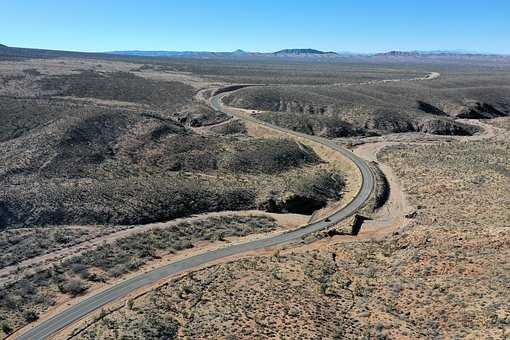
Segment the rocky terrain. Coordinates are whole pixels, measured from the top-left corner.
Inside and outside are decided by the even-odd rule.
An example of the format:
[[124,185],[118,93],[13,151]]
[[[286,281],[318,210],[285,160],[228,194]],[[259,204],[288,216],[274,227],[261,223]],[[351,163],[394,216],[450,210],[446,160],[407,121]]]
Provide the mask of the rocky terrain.
[[[5,249],[0,265],[11,277],[2,277],[2,293],[0,297],[0,334],[5,335],[73,299],[161,261],[169,261],[183,252],[192,252],[194,247],[217,246],[228,239],[240,239],[249,235],[280,231],[282,226],[265,216],[213,218],[143,231],[143,226],[201,213],[257,209],[274,213],[310,214],[343,197],[346,179],[340,168],[323,160],[308,146],[288,139],[251,137],[242,123],[214,110],[195,97],[206,81],[194,76],[168,73],[159,66],[148,67],[119,62],[66,59],[62,60],[8,61],[0,65],[0,113],[3,123],[0,129],[0,181],[3,189],[0,195],[0,242]],[[116,237],[116,233],[136,226],[139,233]],[[62,252],[66,247],[78,250],[74,257]],[[21,263],[27,266],[13,271]],[[103,237],[104,244],[96,243]],[[62,254],[52,258],[52,253]]]
[[[90,290],[100,288],[125,275],[145,268],[156,261],[179,254],[204,242],[214,243],[224,241],[228,238],[245,236],[251,234],[269,232],[277,229],[279,225],[273,218],[262,216],[249,216],[243,217],[227,216],[204,218],[138,232],[118,239],[113,242],[105,242],[99,246],[57,262],[32,274],[23,276],[19,280],[3,285],[0,294],[0,335],[4,336],[23,325],[35,321],[50,308],[84,294]],[[30,247],[36,246],[57,247],[63,243],[71,246],[73,242],[79,242],[89,232],[60,228],[56,230],[37,229],[34,235],[27,231],[8,232],[1,241],[7,254],[2,255],[2,261],[20,261],[22,254],[16,254],[27,250],[20,250],[21,246]],[[40,237],[51,236],[43,240],[34,239],[34,236]]]
[[[326,137],[348,146],[390,139],[394,145],[379,153],[372,164],[379,184],[399,181],[412,209],[396,217],[407,222],[371,234],[365,230],[390,208],[385,203],[393,188],[378,189],[365,209],[345,223],[361,223],[361,237],[342,232],[343,225],[309,236],[300,243],[212,265],[170,280],[127,301],[111,312],[107,306],[77,339],[150,338],[508,338],[510,319],[508,294],[509,148],[508,137],[510,105],[508,68],[492,63],[437,63],[430,56],[425,63],[400,63],[401,54],[374,57],[372,61],[336,58],[313,62],[283,57],[269,60],[221,59],[200,60],[104,55],[0,47],[0,246],[0,269],[9,274],[0,292],[0,338],[83,297],[142,271],[233,242],[284,231],[316,218],[354,196],[355,181],[340,163],[331,161],[324,150],[311,148],[300,141],[282,138],[210,108],[206,99],[222,84],[266,84],[270,86],[243,88],[226,97],[226,102],[260,119],[304,133]],[[392,182],[385,181],[383,167],[393,169]],[[288,50],[282,54],[313,54],[317,52]],[[51,256],[68,248],[74,253]],[[279,222],[297,217],[293,223]]]
[[[155,80],[122,71],[77,70],[67,74],[45,74],[46,70],[33,68],[3,78],[7,85],[0,100],[0,115],[4,123],[0,129],[0,145],[1,157],[0,180],[4,189],[0,195],[0,228],[53,225],[82,224],[145,224],[210,211],[257,209],[299,212],[307,201],[316,209],[341,196],[341,181],[333,190],[317,191],[313,187],[328,186],[321,179],[336,170],[330,168],[310,149],[301,144],[281,139],[256,139],[241,133],[222,132],[227,126],[219,126],[219,133],[204,133],[193,129],[227,122],[227,116],[193,100],[196,89],[187,83]],[[307,168],[304,177],[294,170]],[[26,96],[18,96],[18,89],[24,89]],[[260,181],[272,184],[267,187],[260,187]],[[282,172],[288,178],[284,182]],[[313,213],[307,207],[305,213]]]
[[[319,164],[320,160],[313,151],[294,142],[275,139],[262,140],[242,137],[200,136],[172,120],[132,113],[103,112],[51,124],[29,134],[4,143],[0,146],[4,168],[0,175],[5,187],[1,201],[3,227],[56,224],[139,224],[166,220],[199,212],[258,208],[265,205],[266,197],[256,183],[256,178],[263,175],[265,181],[273,181],[275,190],[270,199],[288,192],[298,195],[310,185],[310,200],[316,199],[319,206],[325,205],[327,200],[336,198],[342,190],[338,187],[328,196],[318,192],[313,194],[314,178],[320,179],[319,169],[310,168],[310,184],[291,184],[273,176],[286,171],[289,178],[299,175],[293,169]],[[275,188],[287,186],[280,192]],[[225,175],[231,174],[238,178],[232,178]]]
[[510,312],[508,294],[509,219],[509,145],[506,141],[459,142],[422,146],[403,146],[385,150],[380,159],[391,166],[402,180],[409,199],[417,209],[413,222],[405,229],[382,241],[336,242],[335,237],[314,244],[276,251],[271,256],[257,256],[210,267],[174,280],[138,298],[128,301],[125,307],[111,313],[103,313],[100,320],[78,335],[82,339],[105,339],[133,334],[137,339],[153,336],[205,338],[216,337],[249,339],[256,338],[399,338],[416,339],[439,338],[482,338],[505,339],[509,334]]
[[305,133],[333,138],[355,136],[369,136],[400,132],[421,132],[442,135],[471,135],[478,130],[455,120],[461,118],[490,119],[510,115],[508,84],[510,80],[508,73],[498,73],[474,75],[452,72],[432,81],[408,81],[374,82],[366,85],[290,86],[247,87],[234,92],[225,99],[229,104],[237,107],[258,110],[257,117],[268,122]]

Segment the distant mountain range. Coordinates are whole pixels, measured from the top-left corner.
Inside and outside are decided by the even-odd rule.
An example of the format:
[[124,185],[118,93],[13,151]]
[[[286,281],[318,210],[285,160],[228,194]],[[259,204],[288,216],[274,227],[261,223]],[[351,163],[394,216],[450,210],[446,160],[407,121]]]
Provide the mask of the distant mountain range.
[[106,52],[109,53],[118,55],[141,56],[164,57],[179,57],[202,58],[234,57],[248,57],[246,58],[255,57],[311,57],[338,56],[338,54],[334,52],[326,52],[313,49],[285,49],[275,52],[270,53],[256,52],[249,52],[239,49],[232,52],[221,52],[199,51],[140,51],[136,50],[132,51],[120,51]]
[[0,44],[0,58],[49,58],[62,56],[94,58],[113,59],[120,57],[167,57],[197,59],[226,59],[249,60],[280,60],[287,59],[314,62],[334,62],[343,60],[361,62],[381,62],[398,63],[403,62],[432,63],[436,62],[449,63],[491,64],[495,62],[506,65],[510,63],[510,55],[487,54],[476,52],[439,50],[431,51],[393,51],[369,54],[345,52],[327,52],[310,48],[300,49],[284,49],[274,52],[248,52],[240,49],[230,52],[188,51],[118,51],[98,53],[84,52],[76,52],[36,49],[12,47]]
[[130,51],[121,51],[105,52],[109,54],[132,56],[167,57],[175,57],[198,58],[206,59],[211,58],[300,58],[313,59],[357,57],[362,58],[418,58],[451,57],[463,58],[476,57],[507,57],[509,56],[459,51],[435,50],[437,51],[392,51],[381,53],[360,53],[323,51],[307,48],[305,49],[284,49],[274,52],[265,53],[263,52],[249,52],[239,49],[232,52],[189,51],[140,51],[136,50]]
[[460,51],[438,50],[433,51],[392,51],[381,53],[377,53],[376,56],[381,56],[404,57],[420,57],[441,56],[503,56],[501,55],[491,54],[487,54],[475,52]]

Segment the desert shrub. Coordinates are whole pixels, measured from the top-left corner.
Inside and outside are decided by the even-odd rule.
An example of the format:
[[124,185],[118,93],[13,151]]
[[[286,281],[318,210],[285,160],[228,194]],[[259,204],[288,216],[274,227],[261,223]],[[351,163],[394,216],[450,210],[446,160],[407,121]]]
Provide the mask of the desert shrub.
[[[103,114],[92,114],[52,126],[58,132],[47,133],[42,131],[33,139],[20,138],[15,144],[15,152],[10,149],[0,157],[8,165],[0,171],[0,181],[18,181],[15,186],[8,184],[0,194],[0,227],[57,225],[68,224],[138,224],[162,221],[195,213],[224,210],[254,209],[256,196],[263,188],[232,181],[216,173],[257,174],[279,174],[297,167],[316,164],[321,161],[312,150],[305,146],[288,140],[272,139],[248,139],[237,137],[203,136],[191,133],[175,122],[140,114],[123,113],[115,114],[110,112]],[[181,176],[183,171],[197,173],[213,173],[217,178]],[[56,242],[63,244],[69,241],[65,235],[56,235]],[[49,160],[45,154],[52,154]]]
[[22,261],[60,249],[63,247],[69,247],[82,242],[113,231],[117,229],[113,227],[100,227],[93,229],[70,228],[66,226],[54,227],[27,229],[4,230],[0,235],[0,247],[4,250],[0,257],[0,268],[17,264]]
[[303,174],[296,174],[288,177],[285,187],[279,190],[275,189],[271,190],[266,196],[261,197],[259,204],[259,208],[272,212],[279,213],[285,212],[311,215],[315,211],[325,207],[331,201],[338,200],[343,194],[345,183],[341,173],[332,169],[319,169]]
[[146,318],[137,323],[137,327],[135,328],[140,335],[145,339],[149,339],[153,340],[160,339],[176,339],[179,326],[179,323],[175,319],[170,316],[166,315],[162,313],[146,313]]
[[207,219],[190,222],[184,222],[168,228],[159,228],[122,238],[112,243],[102,245],[93,250],[84,253],[65,262],[64,266],[72,270],[94,267],[104,270],[112,277],[117,277],[137,269],[148,261],[158,258],[158,251],[172,252],[192,248],[194,243],[198,240],[220,240],[225,237],[245,235],[250,233],[263,232],[273,230],[277,225],[273,219],[264,216],[256,217],[247,217],[228,216],[224,217],[212,217]]
[[216,127],[212,127],[211,130],[218,134],[227,135],[241,134],[245,134],[247,131],[246,127],[242,121],[238,120],[233,120],[229,122]]
[[208,106],[201,104],[194,103],[182,109],[177,113],[172,115],[173,118],[180,123],[186,126],[193,127],[197,127],[208,126],[218,124],[226,121],[231,118],[226,114],[222,112],[216,111]]
[[26,322],[31,323],[29,322],[33,322],[39,319],[39,315],[36,311],[32,310],[28,310],[23,313],[23,316]]
[[78,74],[53,76],[44,78],[39,81],[44,91],[55,91],[60,95],[69,96],[86,97],[145,103],[153,105],[159,105],[174,108],[178,105],[189,103],[194,91],[191,86],[178,82],[155,81],[140,77],[128,72],[120,72],[104,73],[86,70]]
[[71,280],[63,283],[59,285],[59,288],[62,293],[69,294],[73,296],[77,296],[82,294],[86,291],[87,291],[88,287],[84,282],[78,279],[73,279]]
[[[309,86],[305,87],[285,86],[250,87],[239,90],[227,96],[225,100],[230,105],[248,109],[253,109],[265,111],[257,114],[258,118],[277,125],[305,133],[333,138],[353,136],[368,136],[380,134],[407,132],[419,132],[443,135],[471,135],[479,130],[455,121],[452,117],[494,118],[509,114],[499,94],[490,96],[484,94],[486,89],[481,90],[479,94],[471,92],[465,96],[478,99],[466,99],[459,104],[457,99],[446,91],[407,86],[397,83],[392,85],[380,84],[373,86]],[[490,104],[480,99],[490,100]]]
[[361,127],[357,127],[339,117],[331,116],[323,116],[303,113],[298,115],[293,113],[281,112],[264,112],[256,114],[256,117],[263,121],[295,131],[307,134],[332,138],[356,136],[368,135],[367,136],[377,135],[377,133]]
[[35,68],[27,68],[29,69],[24,69],[23,72],[28,75],[35,77],[40,76],[43,74],[40,72]]
[[6,321],[3,321],[1,325],[2,332],[5,334],[9,334],[14,330],[10,323]]
[[248,172],[277,173],[296,167],[300,167],[306,164],[314,164],[319,163],[320,159],[311,148],[293,141],[282,139],[260,139],[249,141],[240,141],[234,145],[234,153],[220,164],[222,167],[233,172]]

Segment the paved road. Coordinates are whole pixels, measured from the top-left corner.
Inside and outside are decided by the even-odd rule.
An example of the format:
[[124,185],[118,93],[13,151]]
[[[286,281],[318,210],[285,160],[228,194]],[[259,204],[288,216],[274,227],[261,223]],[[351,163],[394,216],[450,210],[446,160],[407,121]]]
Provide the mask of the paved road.
[[103,306],[111,302],[119,299],[144,286],[152,284],[166,277],[186,271],[222,258],[255,250],[284,244],[298,240],[311,233],[321,230],[350,216],[363,206],[368,199],[375,185],[373,176],[370,169],[362,159],[345,149],[332,142],[319,137],[302,134],[259,121],[251,117],[246,117],[238,113],[235,109],[226,107],[220,102],[225,93],[212,97],[211,104],[215,109],[237,117],[269,127],[276,130],[291,134],[320,143],[333,149],[352,160],[360,169],[363,179],[361,189],[355,198],[346,206],[325,219],[309,224],[298,229],[271,237],[234,245],[186,258],[139,275],[112,286],[72,306],[50,318],[42,322],[18,337],[18,339],[29,339],[38,340],[47,338],[56,332]]

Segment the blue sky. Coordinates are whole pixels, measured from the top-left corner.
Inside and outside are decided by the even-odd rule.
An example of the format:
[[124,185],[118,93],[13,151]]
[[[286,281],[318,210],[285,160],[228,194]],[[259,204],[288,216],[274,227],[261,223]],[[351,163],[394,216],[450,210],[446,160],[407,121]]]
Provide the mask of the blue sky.
[[85,51],[138,50],[194,50],[229,51],[239,48],[250,51],[273,51],[285,48],[312,48],[337,51],[374,52],[393,50],[412,50],[453,49],[510,54],[510,0],[504,0],[371,0],[314,0],[201,0],[139,0],[110,1],[106,0],[0,0],[0,43],[12,46]]

